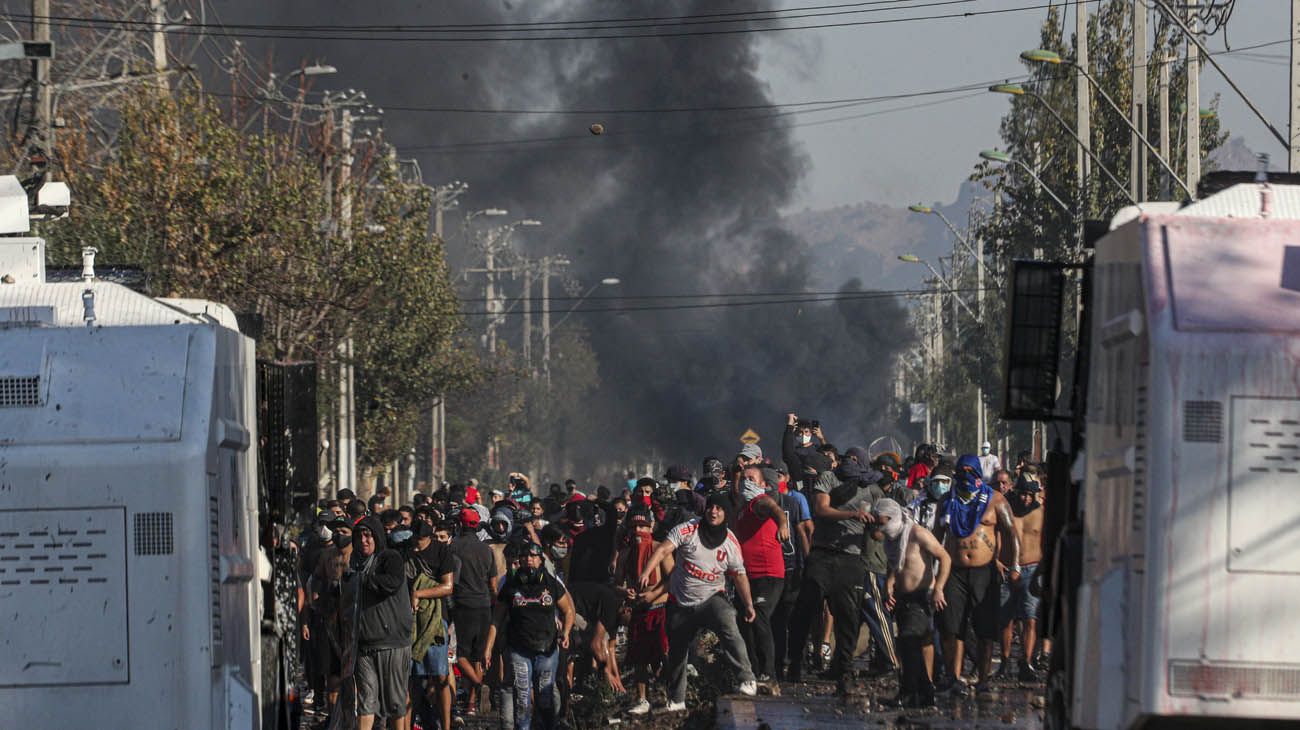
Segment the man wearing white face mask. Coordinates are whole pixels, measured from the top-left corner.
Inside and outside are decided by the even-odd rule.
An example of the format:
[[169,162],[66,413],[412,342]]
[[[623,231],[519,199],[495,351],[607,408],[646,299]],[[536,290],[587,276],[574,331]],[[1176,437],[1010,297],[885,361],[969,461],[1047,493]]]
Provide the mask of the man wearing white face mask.
[[994,476],[1001,467],[1000,460],[996,454],[991,453],[991,443],[985,440],[981,446],[979,460],[981,466],[982,476],[986,483],[992,483],[994,480]]
[[782,457],[789,469],[791,480],[806,488],[818,477],[814,470],[809,464],[809,460],[826,441],[819,422],[802,419],[793,413],[788,413],[782,444]]
[[735,524],[735,533],[740,543],[756,617],[754,621],[739,625],[740,632],[748,651],[750,662],[759,682],[770,682],[774,676],[776,662],[771,617],[779,602],[784,587],[785,565],[782,543],[790,539],[790,528],[786,514],[768,493],[768,484],[761,467],[751,465],[742,472],[741,501],[744,505]]

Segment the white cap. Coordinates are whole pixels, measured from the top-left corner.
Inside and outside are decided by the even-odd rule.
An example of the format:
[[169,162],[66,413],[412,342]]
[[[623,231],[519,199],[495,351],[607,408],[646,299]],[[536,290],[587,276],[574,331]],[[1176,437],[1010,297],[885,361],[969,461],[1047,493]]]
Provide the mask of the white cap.
[[982,443],[982,448],[991,448],[991,443],[987,441],[986,441]]

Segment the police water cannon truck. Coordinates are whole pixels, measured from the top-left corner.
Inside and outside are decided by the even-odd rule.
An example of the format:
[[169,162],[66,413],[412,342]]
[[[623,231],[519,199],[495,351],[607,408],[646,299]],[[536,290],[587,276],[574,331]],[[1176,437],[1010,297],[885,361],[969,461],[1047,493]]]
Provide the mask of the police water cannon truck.
[[[1294,499],[1300,486],[1300,188],[1264,181],[1233,186],[1192,204],[1150,203],[1123,211],[1078,263],[1016,262],[1010,274],[1005,416],[1056,422],[1071,441],[1049,454],[1045,525],[1045,634],[1053,639],[1045,722],[1048,728],[1294,727],[1300,720],[1300,663],[1294,650],[1300,637],[1300,512]],[[1079,312],[1078,355],[1062,389],[1058,377],[1063,313]],[[1078,301],[1069,295],[1073,281],[1081,286]]]
[[0,178],[0,355],[0,697],[3,727],[198,728],[245,730],[262,726],[262,704],[278,700],[279,687],[262,687],[262,600],[259,582],[257,452],[254,342],[240,333],[232,311],[218,303],[157,299],[94,277],[93,250],[87,252],[82,281],[46,282],[43,240],[28,236],[28,202],[14,178]]

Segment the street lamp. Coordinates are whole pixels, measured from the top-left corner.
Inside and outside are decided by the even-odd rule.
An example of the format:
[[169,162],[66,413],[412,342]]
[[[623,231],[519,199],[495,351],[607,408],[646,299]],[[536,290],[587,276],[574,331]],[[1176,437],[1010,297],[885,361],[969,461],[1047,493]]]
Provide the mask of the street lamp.
[[929,262],[914,255],[908,254],[898,255],[898,260],[907,263],[917,263],[925,265],[930,271],[938,282],[948,289],[956,302],[972,317],[978,319],[975,313],[962,301],[957,292],[942,274],[935,269]]
[[580,304],[593,294],[595,290],[602,286],[616,286],[621,284],[621,279],[614,277],[607,277],[602,279],[591,287],[586,293],[582,295],[558,322],[550,327],[548,332],[543,339],[548,339],[550,335],[571,315],[576,311]]
[[1062,58],[1057,52],[1041,49],[1023,51],[1019,56],[1024,60],[1034,63],[1045,63],[1057,65],[1068,65],[1076,70],[1096,89],[1098,93],[1112,108],[1137,139],[1147,148],[1171,177],[1186,192],[1190,199],[1195,200],[1196,196],[1151,143],[1132,123],[1124,112],[1086,68],[1069,59]]
[[1132,203],[1140,208],[1141,204],[1131,195],[1127,189],[1111,171],[1105,167],[1101,160],[1092,150],[1089,144],[1085,143],[1059,113],[1038,94],[1025,88],[1021,83],[1003,83],[990,86],[988,90],[994,93],[1000,93],[1015,96],[1027,96],[1034,99],[1057,120],[1062,127],[1076,142],[1102,171],[1124,194]]
[[287,81],[299,75],[306,77],[335,74],[337,72],[337,68],[331,65],[313,64],[315,65],[306,66],[295,70],[286,75],[285,80]]
[[1069,207],[1029,166],[1005,152],[994,149],[980,151],[979,156],[984,160],[997,163],[1016,165],[1026,171],[1037,183],[1058,205],[1063,211],[1073,219],[1076,215]]
[[544,296],[542,317],[543,335],[541,339],[543,350],[542,366],[544,379],[549,388],[551,382],[549,369],[550,351],[550,338],[554,331],[563,324],[594,291],[601,286],[615,286],[621,284],[621,279],[614,277],[605,277],[591,287],[583,296],[579,298],[564,316],[553,326],[549,324],[549,296]]
[[920,204],[908,205],[909,211],[920,214],[935,215],[940,218],[945,225],[952,233],[965,247],[970,254],[978,261],[982,258],[969,242],[953,225],[940,210]]

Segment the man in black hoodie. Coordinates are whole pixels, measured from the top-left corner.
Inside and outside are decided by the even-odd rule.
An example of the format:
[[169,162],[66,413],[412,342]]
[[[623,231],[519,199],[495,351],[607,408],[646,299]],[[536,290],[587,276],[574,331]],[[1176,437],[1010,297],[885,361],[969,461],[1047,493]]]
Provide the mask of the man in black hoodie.
[[411,640],[413,628],[413,613],[406,579],[404,559],[400,552],[388,548],[385,533],[378,518],[371,516],[359,522],[353,536],[355,560],[359,561],[355,575],[359,612],[357,629],[358,651],[355,673],[359,730],[372,730],[376,714],[386,717],[393,728],[404,718],[407,704],[407,680],[411,666]]

